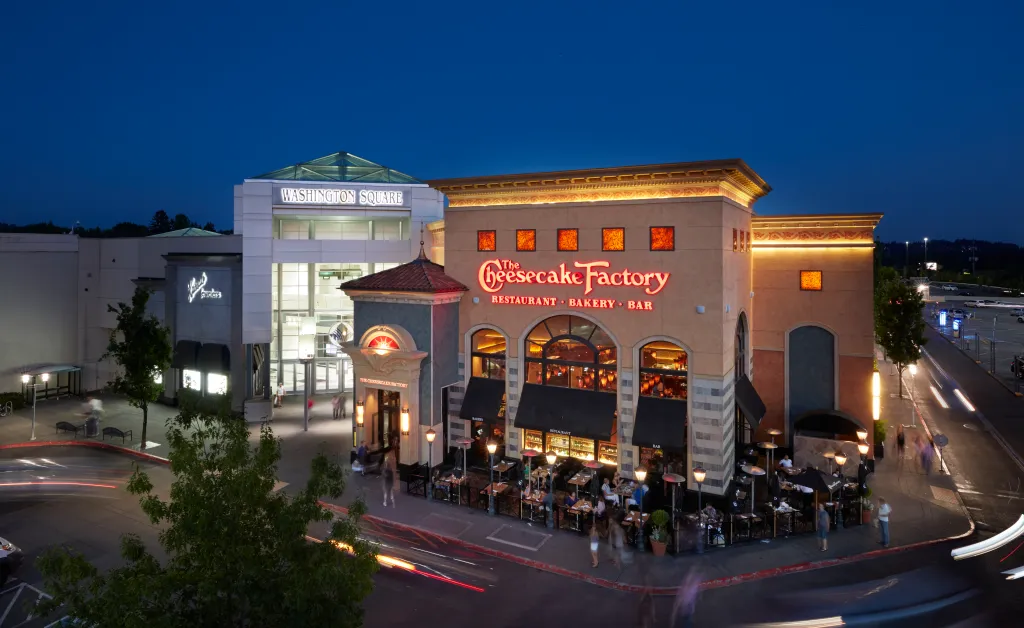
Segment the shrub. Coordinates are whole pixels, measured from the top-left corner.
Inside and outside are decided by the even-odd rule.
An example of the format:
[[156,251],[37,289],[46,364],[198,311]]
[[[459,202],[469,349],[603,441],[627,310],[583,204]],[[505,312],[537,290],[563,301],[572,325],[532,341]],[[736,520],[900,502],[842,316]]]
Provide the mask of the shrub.
[[25,396],[20,392],[8,392],[4,393],[0,393],[0,405],[6,405],[9,401],[13,410],[16,411],[26,407]]
[[879,420],[874,422],[874,443],[877,444],[884,443],[886,436],[887,424],[887,420]]
[[670,518],[668,513],[664,510],[656,510],[651,515],[652,534],[651,535],[652,540],[659,542],[665,542],[667,539],[667,526]]

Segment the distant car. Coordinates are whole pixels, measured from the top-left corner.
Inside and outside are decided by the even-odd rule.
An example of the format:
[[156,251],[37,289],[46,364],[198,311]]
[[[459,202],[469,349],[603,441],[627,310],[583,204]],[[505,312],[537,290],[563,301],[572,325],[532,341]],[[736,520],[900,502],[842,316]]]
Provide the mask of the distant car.
[[954,319],[958,319],[963,320],[966,316],[965,310],[960,309],[955,309],[951,311],[951,314]]
[[974,296],[973,292],[967,291],[961,291],[960,293],[959,291],[959,296]]
[[942,286],[942,291],[947,291],[954,292],[958,290],[957,286],[947,284],[947,285]]
[[0,589],[5,584],[8,578],[16,573],[20,567],[24,559],[23,552],[16,546],[0,536]]
[[966,307],[976,308],[977,307],[981,307],[980,302],[978,301],[971,300],[969,301],[965,301],[963,305]]

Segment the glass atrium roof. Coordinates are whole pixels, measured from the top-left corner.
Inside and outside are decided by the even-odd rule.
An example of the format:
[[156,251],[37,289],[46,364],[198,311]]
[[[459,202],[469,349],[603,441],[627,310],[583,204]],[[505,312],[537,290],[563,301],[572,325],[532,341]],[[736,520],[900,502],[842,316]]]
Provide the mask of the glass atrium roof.
[[339,152],[327,156],[283,168],[250,178],[255,179],[352,182],[417,184],[421,182],[405,174],[345,152]]

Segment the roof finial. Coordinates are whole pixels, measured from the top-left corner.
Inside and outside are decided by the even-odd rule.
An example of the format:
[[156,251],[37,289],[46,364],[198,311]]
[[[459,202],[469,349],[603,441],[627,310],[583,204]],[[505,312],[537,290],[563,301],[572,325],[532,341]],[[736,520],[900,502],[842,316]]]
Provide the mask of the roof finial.
[[419,259],[425,260],[428,259],[425,253],[424,246],[424,234],[423,232],[424,228],[422,224],[421,225],[420,234],[421,238],[420,239],[420,248]]

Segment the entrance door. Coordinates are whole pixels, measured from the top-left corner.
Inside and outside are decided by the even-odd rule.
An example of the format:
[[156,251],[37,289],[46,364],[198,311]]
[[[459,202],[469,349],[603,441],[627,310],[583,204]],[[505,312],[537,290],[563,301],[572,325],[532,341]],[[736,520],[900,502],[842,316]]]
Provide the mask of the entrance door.
[[391,446],[396,439],[400,426],[400,393],[396,391],[378,390],[378,407],[379,411],[378,432],[378,442]]

